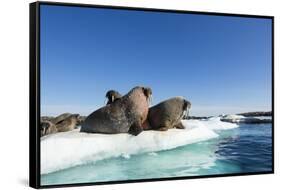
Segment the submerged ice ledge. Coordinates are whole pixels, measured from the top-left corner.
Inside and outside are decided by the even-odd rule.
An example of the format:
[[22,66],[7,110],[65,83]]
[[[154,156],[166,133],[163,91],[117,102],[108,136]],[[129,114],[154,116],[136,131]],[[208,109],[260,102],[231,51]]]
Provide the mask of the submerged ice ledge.
[[221,122],[218,117],[206,121],[192,120],[183,120],[182,122],[186,127],[186,129],[171,129],[165,132],[159,131],[145,131],[137,136],[133,136],[129,134],[116,134],[112,135],[102,134],[94,134],[80,133],[78,129],[68,132],[58,133],[41,138],[41,174],[45,174],[53,172],[75,166],[109,158],[130,155],[152,152],[171,149],[181,146],[207,140],[218,137],[218,134],[213,130],[223,130],[238,127],[238,125],[229,123]]

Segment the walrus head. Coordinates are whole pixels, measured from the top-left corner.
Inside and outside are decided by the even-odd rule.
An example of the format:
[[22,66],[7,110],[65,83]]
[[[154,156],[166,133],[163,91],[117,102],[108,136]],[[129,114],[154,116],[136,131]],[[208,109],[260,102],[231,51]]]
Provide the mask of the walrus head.
[[44,136],[46,133],[46,129],[49,127],[49,123],[44,121],[43,123],[41,120],[40,126],[41,136]]
[[144,95],[146,96],[149,103],[149,105],[152,101],[152,89],[148,87],[142,87]]
[[189,114],[189,110],[191,107],[191,103],[188,101],[184,99],[183,108],[183,117],[186,118],[187,118]]
[[106,96],[105,96],[108,100],[107,105],[112,103],[116,100],[121,98],[123,96],[117,91],[113,90],[109,90],[106,94]]
[[49,121],[45,120],[47,121],[42,121],[40,122],[40,126],[41,136],[47,135],[49,133],[49,129],[53,126],[53,123]]

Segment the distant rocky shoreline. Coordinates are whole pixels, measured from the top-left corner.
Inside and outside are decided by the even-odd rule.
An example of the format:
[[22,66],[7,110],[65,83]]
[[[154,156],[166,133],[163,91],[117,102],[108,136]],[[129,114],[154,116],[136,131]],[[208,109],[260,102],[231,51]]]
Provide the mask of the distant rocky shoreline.
[[[233,123],[242,124],[242,123],[247,124],[259,124],[268,123],[272,123],[272,112],[270,111],[264,112],[266,111],[258,111],[254,112],[249,112],[241,113],[230,115],[221,115],[219,116],[221,121]],[[182,118],[186,120],[190,119],[201,120],[205,120],[210,118],[214,116],[187,116],[186,118]],[[263,118],[264,117],[266,118]]]
[[229,118],[222,118],[219,120],[226,122],[241,124],[243,123],[246,124],[259,124],[272,123],[272,119],[262,119],[253,117],[237,118],[231,118],[227,117]]
[[261,112],[251,112],[241,113],[234,115],[226,115],[221,117],[221,121],[233,123],[244,124],[259,124],[272,123],[272,113],[271,111],[263,112],[259,111]]
[[259,117],[268,116],[272,116],[272,112],[270,111],[266,111],[268,112],[252,112],[240,113],[236,115],[241,115],[247,117]]

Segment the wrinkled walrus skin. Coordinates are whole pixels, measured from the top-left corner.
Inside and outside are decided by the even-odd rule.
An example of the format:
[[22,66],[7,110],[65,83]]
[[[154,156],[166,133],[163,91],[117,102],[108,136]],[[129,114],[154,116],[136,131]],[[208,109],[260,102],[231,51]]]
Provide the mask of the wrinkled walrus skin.
[[70,131],[74,129],[75,129],[76,125],[77,125],[78,121],[79,114],[73,114],[63,120],[56,124],[57,131],[60,132],[65,132]]
[[[107,99],[107,105],[113,103],[114,101],[118,101],[122,96],[118,91],[114,90],[109,90],[106,94],[106,96],[105,96]],[[144,120],[146,121],[142,124],[142,129],[145,130],[149,130],[151,128],[148,122],[148,120]]]
[[[174,97],[176,98],[171,98],[158,104],[157,105],[150,108],[149,109],[149,113],[147,119],[142,125],[142,129],[145,130],[160,130],[164,131],[169,129],[170,128],[175,128],[182,129],[186,128],[182,125],[181,120],[184,116],[187,117],[188,113],[187,109],[191,108],[191,103],[181,97]],[[110,104],[120,99],[122,96],[118,91],[114,90],[111,90],[106,93],[106,97],[108,100],[107,104]],[[161,116],[156,113],[162,114],[166,114],[166,116]],[[150,119],[153,123],[153,127],[149,122]]]
[[191,103],[183,98],[184,97],[175,97],[164,101],[150,108],[149,111],[148,117],[148,121],[150,125],[150,129],[156,130],[165,131],[171,128],[185,129],[183,128],[186,128],[182,125],[181,120],[182,119],[184,115],[188,114],[188,110],[191,106]]
[[135,87],[127,94],[122,97],[117,101],[115,101],[95,111],[88,116],[82,125],[80,132],[95,133],[115,134],[120,133],[129,133],[133,135],[138,135],[143,130],[141,126],[145,121],[147,119],[149,103],[149,97],[151,96],[152,92],[150,88],[140,87]]

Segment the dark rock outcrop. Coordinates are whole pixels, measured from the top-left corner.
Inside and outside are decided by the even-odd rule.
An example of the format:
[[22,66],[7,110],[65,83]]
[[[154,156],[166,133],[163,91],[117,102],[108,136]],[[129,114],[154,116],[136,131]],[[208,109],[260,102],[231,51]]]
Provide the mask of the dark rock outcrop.
[[241,115],[247,117],[255,117],[268,116],[272,116],[272,112],[270,111],[265,112],[261,111],[255,111],[257,112],[252,112],[240,113],[236,115]]
[[266,123],[270,123],[273,121],[270,119],[265,119],[254,117],[247,117],[239,115],[224,115],[226,116],[222,116],[220,120],[226,122],[235,123],[242,124],[240,123],[251,124],[259,124]]
[[186,116],[188,117],[183,117],[184,120],[194,119],[197,120],[208,119],[211,117],[209,116]]
[[247,124],[261,124],[268,123],[272,123],[272,120],[270,119],[266,119],[250,118],[243,118],[238,120],[228,119],[221,118],[220,120],[226,122],[242,124],[242,123]]

